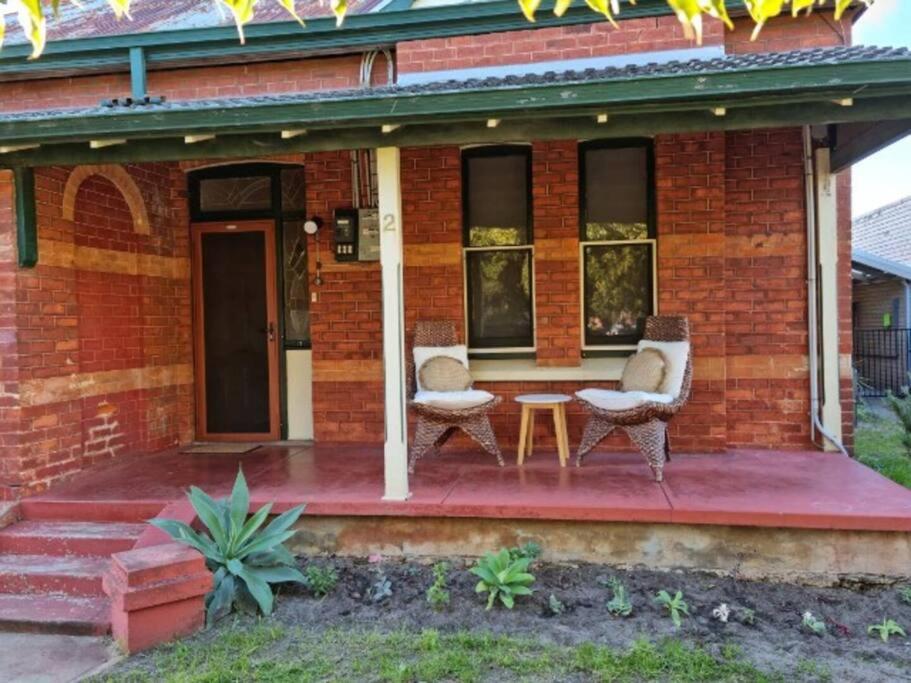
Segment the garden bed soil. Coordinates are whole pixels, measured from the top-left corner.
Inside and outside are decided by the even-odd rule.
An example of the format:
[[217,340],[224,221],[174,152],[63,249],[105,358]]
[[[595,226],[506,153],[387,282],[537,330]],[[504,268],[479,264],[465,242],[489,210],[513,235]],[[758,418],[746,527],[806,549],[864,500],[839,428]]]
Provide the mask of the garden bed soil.
[[[432,566],[395,560],[366,561],[320,558],[300,563],[335,568],[339,583],[327,597],[319,599],[302,586],[281,586],[274,616],[281,624],[310,631],[334,628],[397,630],[435,629],[443,633],[464,630],[528,638],[560,645],[575,645],[590,642],[625,650],[641,637],[655,642],[672,637],[719,654],[724,645],[738,646],[745,659],[763,671],[785,673],[789,680],[807,679],[853,682],[888,681],[911,681],[911,640],[894,636],[887,644],[867,634],[867,627],[890,617],[911,632],[911,605],[902,602],[895,586],[862,586],[819,588],[780,583],[756,582],[689,571],[616,570],[599,564],[560,565],[537,562],[531,566],[536,579],[532,597],[518,598],[511,612],[500,605],[485,611],[486,597],[475,593],[476,577],[468,572],[469,561],[449,560],[449,607],[436,611],[427,602],[426,591],[433,581]],[[630,617],[613,617],[605,607],[612,594],[605,582],[614,576],[626,585],[634,608]],[[682,591],[691,613],[676,630],[666,610],[654,601],[655,593]],[[827,633],[819,637],[800,625],[806,610],[827,624]],[[383,577],[390,582],[391,595],[377,602],[371,598],[371,588]],[[712,610],[725,602],[732,612],[727,624],[712,617]],[[549,605],[551,594],[566,607],[562,614],[554,614]],[[744,609],[754,610],[755,623],[743,623]]]

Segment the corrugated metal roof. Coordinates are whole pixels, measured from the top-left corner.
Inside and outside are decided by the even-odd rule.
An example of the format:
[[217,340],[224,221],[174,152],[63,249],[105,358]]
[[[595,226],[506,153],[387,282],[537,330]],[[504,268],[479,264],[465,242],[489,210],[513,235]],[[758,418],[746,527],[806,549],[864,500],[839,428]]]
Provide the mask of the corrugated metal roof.
[[[67,39],[94,38],[174,30],[208,28],[233,25],[233,19],[227,9],[221,10],[219,5],[211,0],[143,0],[133,3],[131,10],[132,20],[118,20],[106,0],[81,0],[82,9],[70,2],[61,3],[59,15],[48,19],[48,42]],[[254,24],[292,20],[288,12],[273,0],[257,3]],[[298,14],[303,18],[327,17],[332,15],[328,2],[317,0],[297,0]],[[5,44],[9,45],[27,43],[26,39],[14,16],[8,16]],[[383,0],[349,0],[349,14],[367,13],[381,4]]]
[[880,258],[911,266],[911,195],[896,202],[887,205],[854,219],[852,243],[854,249],[872,254]]

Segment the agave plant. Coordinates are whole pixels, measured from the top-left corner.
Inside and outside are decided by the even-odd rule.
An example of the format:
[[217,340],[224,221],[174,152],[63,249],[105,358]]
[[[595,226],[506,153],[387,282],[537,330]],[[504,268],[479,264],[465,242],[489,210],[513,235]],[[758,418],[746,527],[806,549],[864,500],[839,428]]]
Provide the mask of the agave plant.
[[249,492],[243,473],[239,470],[230,498],[215,500],[197,487],[191,487],[188,497],[198,517],[207,531],[197,531],[179,520],[155,519],[150,521],[177,541],[197,549],[205,556],[207,566],[214,574],[214,587],[205,600],[208,626],[232,611],[232,607],[254,612],[258,609],[265,615],[272,613],[274,598],[271,584],[286,582],[307,582],[295,565],[295,558],[283,544],[296,533],[291,528],[305,509],[302,504],[278,516],[265,527],[261,529],[272,508],[272,503],[263,506],[249,518]]
[[498,598],[505,607],[512,610],[516,596],[528,595],[532,594],[531,586],[535,580],[534,576],[527,571],[532,558],[526,556],[511,560],[509,549],[504,548],[496,554],[489,553],[477,561],[476,565],[469,570],[480,578],[475,590],[479,593],[489,592],[486,610],[490,610]]

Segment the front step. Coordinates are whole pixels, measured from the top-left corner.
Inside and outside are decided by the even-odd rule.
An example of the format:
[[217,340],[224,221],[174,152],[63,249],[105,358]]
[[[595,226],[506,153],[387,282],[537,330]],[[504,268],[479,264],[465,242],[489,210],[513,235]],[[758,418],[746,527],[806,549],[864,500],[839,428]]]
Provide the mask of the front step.
[[142,523],[154,518],[165,507],[165,503],[124,501],[88,501],[26,498],[20,502],[20,517],[27,520],[58,521],[109,522]]
[[23,555],[7,554],[0,557],[0,593],[25,594],[45,594],[52,593],[83,597],[99,597],[103,595],[102,584],[102,576],[110,564],[110,557],[63,557],[47,555]]
[[9,632],[45,633],[72,635],[88,635],[97,636],[106,635],[110,629],[110,602],[105,598],[93,598],[52,595],[25,595],[0,593],[0,631]]
[[0,553],[36,555],[44,554],[58,556],[71,555],[108,557],[113,553],[132,549],[146,525],[134,523],[63,522],[26,520],[0,530]]

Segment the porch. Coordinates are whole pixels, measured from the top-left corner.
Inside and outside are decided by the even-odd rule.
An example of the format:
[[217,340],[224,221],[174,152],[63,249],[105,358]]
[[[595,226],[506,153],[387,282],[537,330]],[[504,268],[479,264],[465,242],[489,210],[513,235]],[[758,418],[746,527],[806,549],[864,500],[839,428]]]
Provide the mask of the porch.
[[550,559],[570,561],[596,560],[658,568],[691,567],[750,576],[827,581],[846,576],[901,576],[911,560],[911,492],[846,457],[833,453],[736,450],[721,454],[689,453],[674,456],[663,483],[655,483],[638,453],[593,453],[582,468],[559,468],[555,452],[539,451],[523,466],[497,467],[488,456],[452,449],[421,463],[411,482],[414,495],[408,502],[383,501],[383,456],[378,445],[263,445],[247,454],[190,454],[174,449],[138,458],[126,457],[85,471],[53,491],[21,501],[21,515],[30,520],[80,519],[107,522],[137,522],[156,515],[193,519],[184,492],[192,483],[215,495],[227,495],[239,467],[244,468],[254,507],[274,501],[276,511],[306,503],[295,547],[300,552],[426,556],[480,554],[500,545],[536,539]]

